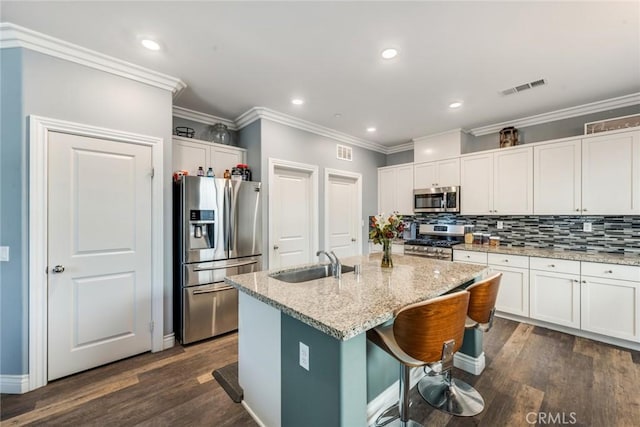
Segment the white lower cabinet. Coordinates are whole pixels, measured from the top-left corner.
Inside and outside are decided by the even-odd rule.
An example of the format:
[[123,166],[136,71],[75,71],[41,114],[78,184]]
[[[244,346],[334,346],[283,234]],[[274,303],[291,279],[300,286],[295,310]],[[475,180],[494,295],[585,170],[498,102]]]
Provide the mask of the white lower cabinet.
[[454,250],[454,261],[461,262],[482,264],[483,255],[486,259],[491,272],[502,272],[503,276],[496,304],[497,311],[537,320],[553,325],[557,325],[600,335],[606,337],[640,343],[640,267],[535,257],[517,256],[458,250]]
[[503,273],[496,303],[496,310],[521,316],[529,316],[529,257],[525,256],[488,253],[488,265],[491,273],[498,272]]
[[582,276],[581,291],[581,329],[600,334],[632,341],[640,342],[640,283],[638,282],[589,276]]

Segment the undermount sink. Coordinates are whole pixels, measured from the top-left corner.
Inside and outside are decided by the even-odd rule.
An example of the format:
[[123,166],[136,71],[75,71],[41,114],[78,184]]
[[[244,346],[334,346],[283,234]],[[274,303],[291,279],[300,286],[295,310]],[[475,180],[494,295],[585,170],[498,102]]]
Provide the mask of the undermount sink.
[[[289,283],[298,283],[332,276],[331,267],[328,263],[321,265],[315,265],[307,268],[285,271],[268,275],[269,277]],[[354,266],[341,265],[341,273],[347,273],[355,270]]]

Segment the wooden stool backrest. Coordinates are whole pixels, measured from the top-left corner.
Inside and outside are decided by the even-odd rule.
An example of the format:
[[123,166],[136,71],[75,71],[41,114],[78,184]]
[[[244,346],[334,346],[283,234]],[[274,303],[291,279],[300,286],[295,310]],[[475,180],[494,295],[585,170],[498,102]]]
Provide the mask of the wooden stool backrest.
[[501,279],[503,273],[498,273],[494,275],[473,284],[465,289],[471,294],[468,309],[468,317],[475,321],[482,324],[490,321],[491,311],[495,306]]
[[426,301],[409,305],[399,310],[394,321],[393,330],[396,342],[405,353],[418,360],[429,363],[441,360],[443,345],[448,340],[455,340],[454,352],[460,348],[463,338],[469,298],[469,292],[461,291]]

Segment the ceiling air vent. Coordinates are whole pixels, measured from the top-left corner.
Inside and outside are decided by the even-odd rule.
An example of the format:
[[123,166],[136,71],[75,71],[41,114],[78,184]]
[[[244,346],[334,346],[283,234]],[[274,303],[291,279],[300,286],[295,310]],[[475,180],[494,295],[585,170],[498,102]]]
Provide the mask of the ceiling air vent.
[[350,147],[338,144],[337,147],[337,159],[349,161],[352,161],[352,148]]
[[547,83],[543,78],[538,80],[534,81],[516,86],[512,88],[509,88],[499,92],[503,95],[508,95],[521,92],[526,90],[545,85]]

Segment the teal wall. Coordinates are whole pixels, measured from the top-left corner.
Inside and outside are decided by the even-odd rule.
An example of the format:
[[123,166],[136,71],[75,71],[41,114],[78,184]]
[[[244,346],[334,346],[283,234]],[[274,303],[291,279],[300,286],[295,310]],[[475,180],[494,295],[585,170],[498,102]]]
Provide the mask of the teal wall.
[[[296,427],[300,426],[313,427],[339,426],[352,427],[366,426],[367,403],[366,394],[366,335],[361,334],[347,341],[339,341],[283,313],[281,319],[281,369],[282,374],[281,395],[281,419],[283,427]],[[309,348],[309,371],[299,365],[299,342],[306,344]]]
[[[0,298],[2,333],[0,337],[0,375],[22,375],[28,373],[28,234],[29,212],[28,208],[29,142],[27,133],[29,116],[34,115],[164,138],[164,175],[157,178],[171,183],[171,129],[172,95],[169,91],[26,49],[0,49],[2,85],[1,146],[2,181],[0,185],[1,244],[10,247],[10,263],[0,263],[2,284]],[[166,185],[164,196],[164,231],[165,235],[164,276],[165,293],[164,298],[165,314],[164,334],[172,332],[172,314],[171,261],[172,257],[171,212],[171,185]]]

